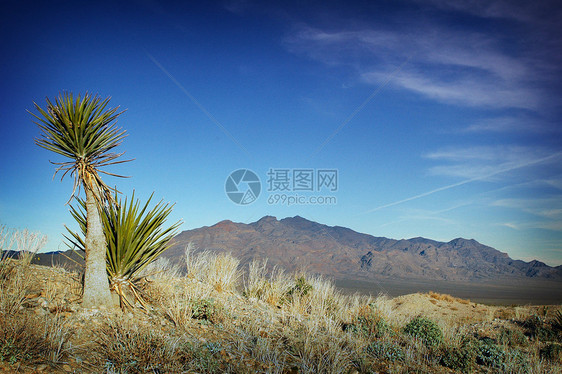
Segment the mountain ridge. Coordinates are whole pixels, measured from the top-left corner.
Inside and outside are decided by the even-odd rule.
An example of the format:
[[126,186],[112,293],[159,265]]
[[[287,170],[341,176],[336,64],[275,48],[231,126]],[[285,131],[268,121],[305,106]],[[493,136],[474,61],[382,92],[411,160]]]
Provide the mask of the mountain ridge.
[[206,249],[231,253],[245,265],[253,259],[268,259],[270,266],[277,265],[290,272],[301,269],[341,279],[374,279],[381,278],[447,280],[468,282],[515,278],[521,279],[530,278],[562,281],[562,266],[552,267],[538,260],[528,261],[511,259],[508,254],[480,243],[474,239],[456,238],[448,242],[441,242],[421,237],[406,239],[392,239],[361,233],[342,226],[329,226],[297,216],[278,219],[272,216],[265,216],[256,221],[248,224],[224,220],[213,225],[184,231],[173,238],[171,248],[163,254],[174,261],[182,256],[187,244],[191,242],[200,250]]

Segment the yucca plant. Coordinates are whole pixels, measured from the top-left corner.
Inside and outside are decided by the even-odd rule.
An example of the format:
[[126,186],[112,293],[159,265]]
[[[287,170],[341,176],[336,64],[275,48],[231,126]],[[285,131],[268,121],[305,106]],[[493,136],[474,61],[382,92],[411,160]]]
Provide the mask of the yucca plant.
[[[137,199],[136,202],[133,194],[131,200],[103,206],[101,217],[104,233],[107,241],[106,266],[110,287],[120,298],[120,303],[123,308],[133,307],[137,301],[144,307],[148,306],[142,295],[141,281],[144,277],[141,272],[148,265],[155,260],[170,246],[170,242],[181,222],[181,220],[166,228],[164,223],[174,207],[159,201],[152,209],[148,208],[153,196],[152,194],[143,207]],[[83,234],[81,235],[68,229],[71,237],[65,236],[70,243],[80,249],[84,249],[84,243],[83,236],[86,231],[86,218],[84,214],[85,204],[83,200],[79,200],[78,208],[71,206],[71,213],[78,223]]]
[[112,150],[120,144],[125,136],[125,132],[115,126],[115,120],[124,112],[118,112],[118,108],[107,108],[110,98],[103,100],[97,96],[93,96],[87,93],[83,96],[74,97],[72,93],[62,93],[52,102],[47,98],[46,110],[34,103],[35,107],[39,114],[32,113],[41,132],[41,137],[35,140],[36,145],[71,160],[62,162],[50,162],[58,166],[55,173],[63,172],[61,180],[69,173],[74,179],[73,191],[68,202],[78,195],[83,187],[86,196],[85,207],[87,214],[84,245],[86,262],[83,287],[83,306],[88,307],[113,304],[105,272],[105,250],[106,244],[98,207],[113,200],[111,188],[102,181],[100,173],[117,176],[100,169],[109,165],[128,161],[115,161],[124,153],[113,153]]

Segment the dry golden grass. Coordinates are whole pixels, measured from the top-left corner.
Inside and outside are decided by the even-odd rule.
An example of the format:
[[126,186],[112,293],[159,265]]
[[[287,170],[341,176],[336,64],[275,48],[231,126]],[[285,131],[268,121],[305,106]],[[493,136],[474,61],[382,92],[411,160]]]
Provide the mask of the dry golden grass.
[[253,298],[264,301],[273,306],[281,305],[285,300],[286,296],[294,284],[290,277],[286,275],[282,269],[275,267],[269,273],[267,269],[267,260],[262,261],[253,260],[249,265],[248,275],[244,285],[244,295],[249,298]]
[[26,258],[18,260],[4,259],[0,260],[0,361],[12,364],[24,361],[28,363],[39,363],[45,362],[53,366],[59,364],[69,353],[67,345],[72,332],[58,313],[51,314],[47,312],[43,315],[38,314],[22,313],[37,281],[32,275],[29,263]]
[[468,305],[470,304],[470,300],[463,299],[451,296],[452,295],[438,293],[431,291],[428,294],[432,299],[437,300],[443,301],[451,303],[456,302],[463,304]]
[[203,283],[210,285],[218,292],[229,291],[235,291],[240,275],[238,268],[239,264],[239,260],[235,258],[230,254],[219,254],[209,251],[203,251],[194,256],[192,247],[188,246],[185,251],[186,261],[187,277],[195,279]]
[[19,252],[20,263],[24,265],[29,265],[36,254],[47,242],[47,236],[42,234],[39,232],[32,232],[26,228],[21,230],[8,228],[4,225],[0,225],[0,251],[12,251]]

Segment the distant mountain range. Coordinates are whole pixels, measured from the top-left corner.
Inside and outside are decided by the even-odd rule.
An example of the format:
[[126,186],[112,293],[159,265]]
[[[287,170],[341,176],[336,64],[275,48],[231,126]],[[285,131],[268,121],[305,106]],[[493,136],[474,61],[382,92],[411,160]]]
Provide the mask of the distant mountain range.
[[[491,284],[519,281],[562,281],[562,266],[552,267],[536,260],[528,262],[512,259],[505,253],[471,239],[458,238],[447,242],[440,242],[420,237],[416,238],[396,240],[359,233],[348,228],[337,226],[329,226],[308,220],[299,216],[279,220],[271,216],[266,216],[248,225],[225,220],[216,224],[182,232],[172,239],[172,246],[162,255],[174,262],[184,262],[185,247],[191,242],[198,252],[205,249],[221,252],[228,252],[240,260],[243,266],[255,259],[267,259],[270,267],[277,265],[290,272],[302,269],[310,273],[321,274],[340,280],[371,281],[382,280],[476,282]],[[64,252],[39,253],[32,262],[44,265],[63,264],[68,268],[78,269],[83,260],[77,252],[68,251]],[[7,251],[3,256],[16,257],[18,252]]]
[[279,220],[271,216],[265,216],[256,222],[247,224],[225,220],[214,225],[182,232],[172,240],[173,246],[163,255],[176,261],[182,258],[187,244],[191,243],[199,250],[205,249],[232,253],[245,265],[255,258],[268,259],[270,265],[278,265],[288,271],[303,269],[309,272],[323,274],[339,279],[367,280],[380,278],[440,280],[465,282],[513,279],[538,279],[562,281],[562,266],[552,267],[536,260],[529,262],[511,259],[507,254],[473,240],[459,238],[445,243],[419,237],[417,238],[396,240],[359,233],[344,227],[323,225],[298,216]]

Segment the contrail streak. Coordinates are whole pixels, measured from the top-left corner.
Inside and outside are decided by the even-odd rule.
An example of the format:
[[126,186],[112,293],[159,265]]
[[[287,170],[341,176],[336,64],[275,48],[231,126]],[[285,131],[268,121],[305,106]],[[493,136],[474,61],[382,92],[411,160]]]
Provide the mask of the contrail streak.
[[228,137],[244,152],[249,156],[251,155],[246,148],[240,143],[237,140],[211,113],[206,110],[206,109],[177,79],[170,73],[149,53],[145,51],[147,55],[156,66],[183,92],[204,114]]
[[482,176],[476,177],[469,179],[456,183],[438,188],[424,193],[391,203],[374,208],[363,213],[370,213],[386,208],[397,205],[431,195],[435,193],[439,192],[453,188],[473,182],[489,178],[502,173],[529,166],[541,163],[552,159],[561,156],[562,152],[559,152],[552,155],[522,163],[518,165],[513,166],[497,170],[497,171]]
[[402,69],[410,60],[413,56],[410,56],[399,66],[391,73],[387,77],[384,82],[377,87],[368,98],[363,101],[338,127],[331,135],[326,138],[324,142],[320,145],[308,159],[310,160],[318,154],[339,132],[361,111],[373,98],[379,94],[382,90]]

